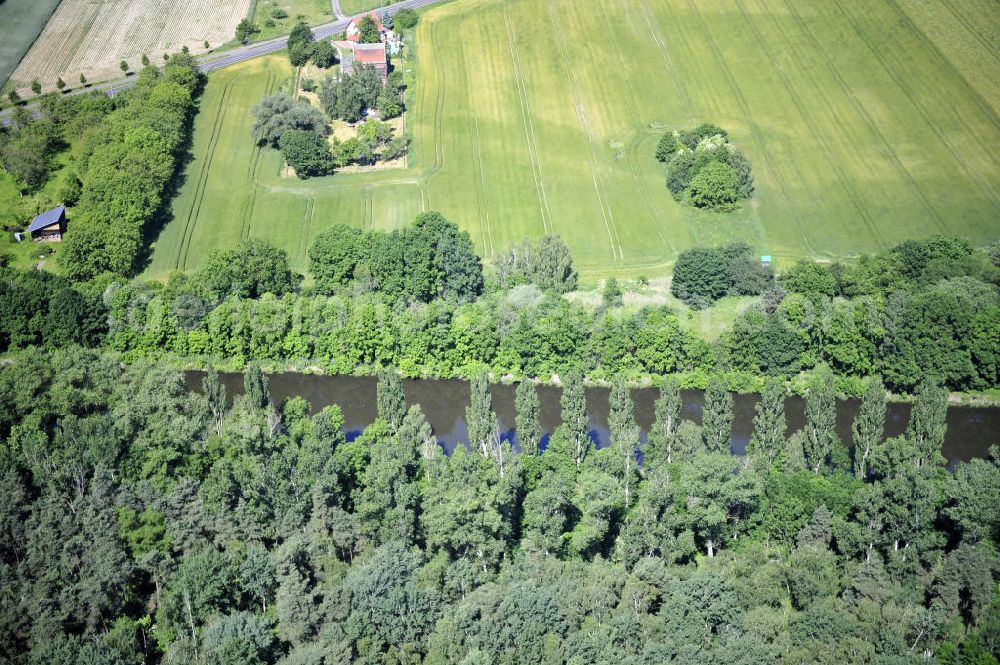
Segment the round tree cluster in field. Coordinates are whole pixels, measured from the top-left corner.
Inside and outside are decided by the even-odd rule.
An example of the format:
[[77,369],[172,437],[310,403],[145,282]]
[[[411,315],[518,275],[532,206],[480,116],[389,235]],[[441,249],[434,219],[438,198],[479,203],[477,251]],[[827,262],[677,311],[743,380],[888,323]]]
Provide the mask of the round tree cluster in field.
[[751,165],[746,156],[729,141],[728,133],[720,127],[706,123],[692,130],[668,131],[661,138],[657,146],[656,159],[666,164],[667,185],[676,201],[695,207],[718,211],[730,211],[738,208],[741,203],[751,197],[753,192],[753,179]]

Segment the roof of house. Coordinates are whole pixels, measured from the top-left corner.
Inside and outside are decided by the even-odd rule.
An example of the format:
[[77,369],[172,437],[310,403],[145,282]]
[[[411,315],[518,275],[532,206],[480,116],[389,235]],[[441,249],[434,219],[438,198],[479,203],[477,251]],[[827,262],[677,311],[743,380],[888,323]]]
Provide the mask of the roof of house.
[[359,44],[355,45],[354,52],[355,61],[362,64],[381,65],[386,65],[386,49],[382,42],[377,44]]
[[35,217],[25,232],[30,233],[47,227],[59,222],[65,211],[65,206],[61,206],[42,213]]

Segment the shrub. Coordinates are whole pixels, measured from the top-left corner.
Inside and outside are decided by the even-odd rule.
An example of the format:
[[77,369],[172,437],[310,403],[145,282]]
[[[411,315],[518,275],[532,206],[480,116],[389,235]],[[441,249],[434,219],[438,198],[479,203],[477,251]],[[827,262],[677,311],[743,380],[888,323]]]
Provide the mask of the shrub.
[[729,266],[722,251],[712,248],[694,248],[681,253],[674,267],[671,288],[672,295],[696,309],[704,308],[727,293],[729,286]]
[[657,146],[656,153],[656,159],[661,162],[667,162],[677,151],[679,144],[676,135],[671,131],[667,131],[661,138]]
[[255,120],[251,129],[256,140],[276,146],[284,132],[293,129],[320,131],[326,128],[326,120],[321,111],[305,101],[297,101],[282,92],[264,97],[252,110]]
[[418,15],[413,9],[403,9],[395,14],[394,21],[395,27],[401,29],[409,29],[414,27],[418,21]]
[[400,116],[404,110],[404,106],[399,94],[392,91],[387,87],[379,96],[376,102],[377,107],[383,120],[394,118]]
[[821,296],[831,297],[835,294],[836,280],[827,268],[819,264],[803,260],[781,275],[780,282],[782,287],[791,292],[803,294],[814,299]]
[[705,123],[690,131],[680,132],[680,141],[689,149],[694,150],[703,139],[715,135],[721,135],[724,141],[728,141],[728,133],[723,129],[711,123]]
[[690,201],[697,207],[715,210],[730,210],[740,201],[740,182],[736,171],[726,163],[713,161],[701,169],[692,179],[690,185]]
[[749,159],[738,149],[730,145],[728,148],[728,154],[726,158],[726,163],[736,172],[738,180],[738,192],[740,199],[748,199],[752,195],[754,187],[751,165]]
[[258,298],[264,293],[272,293],[279,296],[294,289],[301,277],[292,273],[288,263],[287,253],[262,239],[243,240],[233,249],[216,249],[210,253],[203,267],[195,278],[211,293],[220,299],[235,295],[242,298]]
[[297,129],[291,129],[284,132],[279,139],[279,146],[286,161],[295,171],[297,176],[301,178],[329,175],[334,172],[335,162],[328,142],[320,135],[313,131]]
[[620,307],[623,303],[623,293],[620,285],[618,281],[615,277],[611,277],[606,282],[602,294],[602,301],[605,307],[611,308]]
[[406,154],[408,147],[408,140],[406,136],[397,136],[388,142],[382,152],[381,158],[384,160],[392,160],[397,159]]
[[336,51],[330,42],[322,40],[312,45],[311,58],[315,65],[325,70],[337,62]]
[[279,20],[284,19],[289,17],[288,13],[283,9],[279,7],[275,7],[271,12],[271,17]]

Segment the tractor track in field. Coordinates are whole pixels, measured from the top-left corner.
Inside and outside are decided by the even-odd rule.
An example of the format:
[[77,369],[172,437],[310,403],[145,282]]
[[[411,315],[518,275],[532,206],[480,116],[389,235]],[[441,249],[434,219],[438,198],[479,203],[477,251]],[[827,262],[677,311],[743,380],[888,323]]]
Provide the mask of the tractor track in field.
[[972,22],[958,11],[951,0],[939,0],[940,4],[975,38],[995,59],[1000,60],[1000,48],[997,47],[978,30],[974,22]]
[[63,50],[63,57],[60,63],[60,70],[67,70],[74,57],[75,57],[90,33],[99,13],[99,5],[89,6],[90,14],[82,24],[78,24],[74,26],[74,30],[79,30],[71,45]]
[[181,270],[186,268],[187,257],[191,241],[204,197],[207,183],[222,127],[223,122],[229,107],[227,101],[231,94],[233,82],[239,78],[237,77],[226,82],[214,120],[208,147],[204,160],[199,171],[194,199],[186,217],[177,256],[174,267]]
[[[623,158],[627,164],[637,190],[662,241],[673,249],[673,245],[670,241],[668,235],[661,225],[657,209],[650,196],[645,182],[634,159],[636,152],[632,149],[623,151]],[[638,102],[635,92],[632,87],[631,79],[627,78],[625,84],[628,91],[626,102],[628,112],[636,122],[641,122],[641,115],[638,109]],[[625,70],[625,61],[617,40],[612,40],[617,59],[622,70]],[[608,25],[612,22],[602,4],[599,8],[603,15],[603,24]],[[638,137],[630,141],[630,149],[633,144],[641,143],[646,137],[646,132],[641,132]],[[624,261],[624,256],[620,236],[618,240],[620,256]],[[690,104],[689,97],[686,104]],[[665,56],[669,59],[669,53]]]
[[294,257],[294,261],[301,265],[304,260],[308,245],[315,209],[315,198],[310,197],[307,200],[302,219],[299,226],[299,230]]
[[[855,20],[844,8],[838,0],[830,0],[840,14],[847,20],[855,34],[861,39],[886,73],[903,93],[926,124],[942,144],[946,147],[955,161],[963,170],[969,178],[976,181],[982,188],[990,193],[994,201],[1000,201],[996,188],[988,180],[983,181],[977,169],[973,168],[965,158],[961,150],[949,140],[939,125],[935,122],[910,85],[903,80],[891,67],[877,45],[872,42],[870,36],[859,26]],[[964,120],[959,118],[964,125]]]
[[473,102],[464,49],[460,43],[457,61],[465,82],[467,119],[469,127],[469,133],[472,140],[472,150],[473,170],[476,182],[476,197],[480,231],[482,236],[484,257],[493,256],[494,252],[492,233],[490,226],[488,202],[487,198],[478,119],[473,109]]
[[[249,193],[241,205],[241,218],[240,238],[247,241],[250,236],[252,217],[256,202],[262,159],[262,146],[257,142],[254,147],[249,165],[248,180],[251,184]],[[269,72],[265,84],[264,96],[272,94],[278,78],[274,72]]]
[[[442,168],[444,163],[443,132],[443,119],[446,102],[444,80],[444,58],[435,58],[435,69],[437,77],[437,89],[434,119],[434,132],[435,162],[426,175],[428,178]],[[440,24],[434,24],[431,28],[432,43],[437,41]]]
[[[636,122],[640,122],[641,115],[638,109],[639,105],[629,77],[624,77],[624,85],[627,93],[624,97],[628,115]],[[643,198],[654,225],[663,240],[665,239],[657,221],[657,215],[648,197],[644,196],[645,192],[639,185],[630,157],[626,153],[623,158],[627,161],[635,179],[637,189]],[[614,218],[613,211],[609,202],[608,209],[618,246],[619,258],[624,261],[624,253],[620,233]],[[625,61],[618,40],[612,39],[611,43],[621,71],[625,71]],[[604,3],[597,5],[602,15],[602,25],[608,25],[612,22],[605,9]]]
[[[897,0],[887,0],[889,4],[902,21],[918,39],[941,67],[949,72],[949,79],[957,82],[964,88],[966,93],[975,101],[980,110],[989,120],[996,131],[1000,133],[1000,119],[992,107],[969,82],[957,67],[915,23],[907,12],[898,4]],[[997,59],[997,51],[991,47],[987,47],[990,53]],[[959,116],[968,131],[971,131],[964,119]],[[945,3],[947,10],[952,8]],[[961,22],[957,15],[952,12],[955,17]]]
[[637,189],[651,214],[653,222],[661,239],[671,251],[676,252],[679,250],[661,223],[661,215],[649,192],[649,186],[637,160],[642,158],[639,155],[639,148],[650,135],[644,135],[640,134],[630,142],[626,148],[624,158],[627,162]]
[[[909,169],[904,165],[897,152],[886,138],[871,115],[848,84],[839,70],[830,58],[822,58],[827,69],[832,75],[845,98],[849,100],[870,131],[880,141],[887,156],[909,183],[914,193],[942,231],[946,233],[952,232],[948,225],[928,199],[926,194]],[[786,7],[817,53],[823,53],[820,43],[791,0],[783,0]],[[793,45],[788,46],[794,50]],[[826,97],[821,91],[821,96]]]
[[623,252],[611,209],[607,199],[603,178],[599,178],[600,169],[594,139],[594,133],[591,128],[582,91],[576,71],[572,64],[564,38],[561,20],[550,2],[546,0],[546,4],[552,25],[563,68],[569,76],[572,88],[577,119],[586,137],[590,156],[590,165],[595,191],[609,237],[613,259],[623,259]]
[[508,9],[505,5],[502,9],[510,53],[520,105],[529,155],[542,217],[543,227],[546,233],[553,233],[553,226],[543,179],[527,94],[527,88],[524,80],[517,48],[516,38]]
[[784,69],[775,57],[756,24],[750,16],[741,0],[734,0],[760,49],[766,56],[771,67],[779,77],[794,106],[814,137],[819,140],[827,159],[841,186],[847,194],[872,237],[880,248],[886,248],[886,242],[869,212],[867,206],[863,204],[864,199],[851,178],[845,172],[839,161],[832,157],[834,151],[825,134],[816,124],[795,87],[791,83]]
[[[722,71],[730,89],[739,104],[743,116],[746,120],[752,138],[757,148],[757,157],[764,170],[770,177],[777,191],[788,206],[793,207],[787,192],[788,188],[787,182],[779,170],[773,167],[767,156],[767,140],[762,134],[752,114],[749,104],[734,78],[703,17],[698,10],[694,0],[688,0],[688,6],[701,25],[705,37],[705,41],[712,53],[715,60]],[[795,223],[801,236],[803,244],[813,255],[821,255],[814,246],[799,216],[795,216]]]
[[368,185],[362,191],[362,205],[363,213],[362,226],[367,231],[372,231],[374,224],[374,186]]
[[659,25],[654,19],[648,0],[639,0],[642,7],[642,13],[649,28],[652,38],[665,64],[675,90],[685,109],[689,123],[694,125],[695,119],[692,100],[683,84],[676,74],[676,69],[664,36],[660,30]]

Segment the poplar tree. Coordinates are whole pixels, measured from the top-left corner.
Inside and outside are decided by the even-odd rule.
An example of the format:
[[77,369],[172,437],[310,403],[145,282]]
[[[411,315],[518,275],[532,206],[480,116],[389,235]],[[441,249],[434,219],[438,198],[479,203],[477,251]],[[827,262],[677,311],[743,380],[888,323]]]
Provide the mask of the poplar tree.
[[[417,510],[419,503],[419,491],[416,481],[419,466],[418,451],[412,440],[403,441],[398,436],[382,436],[375,439],[370,448],[371,459],[363,475],[362,489],[357,497],[355,506],[362,530],[374,543],[381,544],[396,540],[409,544],[414,542],[417,526]],[[411,420],[406,428],[400,428],[409,440],[410,433],[420,430],[417,415],[411,412]]]
[[945,461],[941,453],[947,427],[946,421],[947,413],[947,392],[938,386],[934,380],[925,378],[918,388],[905,435],[914,448],[914,464],[919,467],[927,464],[942,465]]
[[202,380],[202,385],[203,391],[215,424],[217,434],[222,435],[222,424],[226,411],[227,402],[226,390],[219,377],[218,373],[214,367],[209,367],[206,375]]
[[251,407],[263,409],[268,406],[270,400],[268,389],[268,381],[261,369],[259,365],[252,363],[246,366],[244,373],[244,390],[247,402]]
[[613,379],[609,399],[609,428],[612,432],[617,429],[621,430],[635,424],[635,411],[630,389],[625,380],[618,375]]
[[488,377],[485,372],[481,372],[472,378],[470,382],[470,405],[466,410],[466,421],[468,432],[468,439],[470,446],[484,457],[489,457],[492,449],[492,440],[498,438],[498,426],[496,417],[492,409],[492,399],[490,394]]
[[675,456],[679,451],[677,442],[682,401],[678,384],[673,381],[669,381],[661,387],[659,396],[654,405],[654,411],[655,417],[652,429],[649,435],[648,443],[644,450],[644,464],[648,467],[653,467],[660,464],[669,464],[673,462]]
[[379,372],[376,393],[376,397],[378,416],[388,424],[394,433],[400,426],[407,412],[405,397],[400,377],[393,368],[384,368]]
[[591,446],[591,442],[588,435],[588,421],[585,392],[582,375],[575,371],[567,374],[564,382],[561,399],[562,425],[569,444],[574,462],[578,466],[583,462]]
[[415,450],[419,458],[423,476],[427,481],[431,481],[440,474],[440,467],[445,461],[442,455],[442,451],[434,434],[431,426],[427,421],[419,405],[413,405],[407,412],[397,433],[397,437],[401,446]]
[[881,444],[884,436],[885,421],[887,408],[885,387],[879,379],[869,381],[864,392],[858,414],[852,424],[852,432],[855,454],[855,470],[858,478],[865,479],[869,473],[871,458]]
[[755,415],[753,421],[753,432],[748,445],[747,454],[753,459],[761,461],[764,468],[770,467],[785,448],[785,434],[787,423],[784,407],[786,393],[783,381],[777,378],[772,378],[767,381],[760,400],[755,407]]
[[613,459],[612,468],[622,486],[625,509],[631,506],[638,474],[636,452],[639,446],[639,430],[635,423],[634,406],[629,385],[620,377],[616,377],[613,382],[610,397],[610,412],[609,417],[610,443]]
[[725,382],[721,380],[713,380],[705,392],[702,432],[704,443],[709,452],[718,453],[726,453],[730,452],[733,417],[733,396],[728,391]]
[[533,383],[527,380],[523,380],[516,389],[515,398],[516,419],[515,423],[516,431],[522,453],[537,456],[542,435],[540,420],[540,403],[536,387]]
[[805,437],[803,444],[803,450],[807,467],[817,474],[828,464],[834,447],[837,442],[836,425],[836,396],[831,372],[825,370],[813,383],[806,394],[805,403],[805,411],[806,423],[804,431]]

